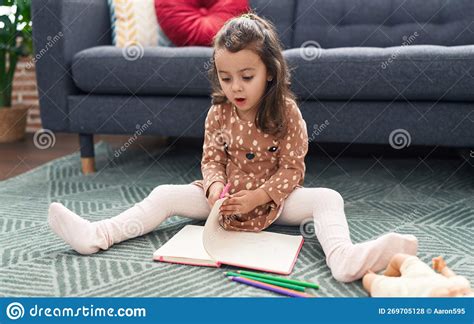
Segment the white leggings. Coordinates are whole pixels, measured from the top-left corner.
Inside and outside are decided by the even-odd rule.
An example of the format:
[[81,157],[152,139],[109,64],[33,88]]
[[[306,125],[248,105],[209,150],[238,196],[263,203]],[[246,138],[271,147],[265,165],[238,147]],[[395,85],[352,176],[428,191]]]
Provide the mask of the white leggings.
[[[314,231],[321,245],[326,256],[326,261],[333,275],[337,280],[347,282],[361,278],[369,270],[378,271],[384,268],[395,253],[399,252],[413,254],[417,250],[411,237],[391,233],[372,241],[356,244],[352,244],[344,211],[344,200],[337,191],[326,188],[298,188],[293,191],[285,201],[283,211],[274,224],[299,226],[314,221]],[[170,216],[177,215],[202,220],[206,219],[211,210],[203,191],[200,187],[192,184],[184,185],[161,185],[157,187],[142,201],[115,217],[95,222],[103,232],[107,239],[107,244],[100,248],[107,248],[116,243],[151,232]]]
[[[157,187],[142,201],[135,205],[143,210],[144,213],[154,215],[153,220],[150,219],[150,224],[146,228],[152,230],[167,218],[174,215],[177,215],[199,220],[206,220],[211,210],[203,191],[200,187],[190,184],[185,185],[161,185]],[[275,224],[284,225],[299,225],[313,216],[313,205],[320,197],[324,200],[330,197],[343,204],[342,198],[339,193],[331,189],[323,188],[298,188],[293,191],[285,201],[283,210],[280,216],[275,222]]]

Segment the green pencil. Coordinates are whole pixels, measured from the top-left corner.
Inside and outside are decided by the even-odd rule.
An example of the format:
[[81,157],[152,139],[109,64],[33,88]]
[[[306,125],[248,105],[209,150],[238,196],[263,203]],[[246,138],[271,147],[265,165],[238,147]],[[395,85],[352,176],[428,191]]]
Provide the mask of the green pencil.
[[305,291],[305,288],[299,285],[295,285],[278,281],[262,278],[257,277],[249,275],[239,274],[241,273],[229,272],[225,272],[223,273],[227,276],[243,277],[245,278],[254,280],[265,283],[290,289],[303,292]]
[[319,286],[317,284],[313,283],[300,281],[289,279],[274,276],[262,274],[260,273],[249,271],[239,270],[241,271],[237,271],[237,273],[245,275],[252,276],[258,278],[262,278],[275,281],[282,282],[299,286],[312,288],[317,289],[319,289]]

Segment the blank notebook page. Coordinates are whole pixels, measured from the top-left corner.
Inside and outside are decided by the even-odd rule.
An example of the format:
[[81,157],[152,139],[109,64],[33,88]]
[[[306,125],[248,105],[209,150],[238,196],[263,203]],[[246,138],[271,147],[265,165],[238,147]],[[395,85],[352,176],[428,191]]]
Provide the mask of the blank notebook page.
[[163,261],[183,263],[198,263],[193,260],[203,260],[202,264],[210,264],[218,267],[220,263],[246,268],[283,274],[290,274],[303,243],[302,235],[295,236],[263,231],[258,233],[252,232],[226,231],[219,225],[219,209],[224,199],[220,199],[215,204],[206,222],[205,226],[187,225],[154,253],[154,259],[167,258]]
[[166,257],[178,257],[190,259],[204,260],[213,261],[204,248],[202,238],[203,230],[203,226],[187,225],[155,252],[155,255]]
[[303,238],[301,235],[295,236],[263,231],[258,233],[252,232],[246,232],[228,231],[222,228],[219,223],[219,210],[220,206],[225,199],[220,199],[215,204],[205,224],[203,236],[203,245],[207,252],[214,259],[222,263],[231,265],[251,268],[259,270],[288,274],[291,272],[297,256],[303,242]]

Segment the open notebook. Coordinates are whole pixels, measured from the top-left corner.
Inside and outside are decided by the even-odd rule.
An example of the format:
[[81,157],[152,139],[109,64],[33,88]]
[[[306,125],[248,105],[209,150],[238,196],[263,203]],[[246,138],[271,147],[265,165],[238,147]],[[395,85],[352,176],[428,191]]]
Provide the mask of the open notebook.
[[160,248],[154,252],[153,259],[159,261],[193,265],[218,267],[222,264],[287,275],[291,273],[304,240],[302,235],[296,236],[262,231],[257,233],[251,232],[225,231],[220,225],[218,221],[220,207],[226,198],[216,201],[204,226],[187,225]]

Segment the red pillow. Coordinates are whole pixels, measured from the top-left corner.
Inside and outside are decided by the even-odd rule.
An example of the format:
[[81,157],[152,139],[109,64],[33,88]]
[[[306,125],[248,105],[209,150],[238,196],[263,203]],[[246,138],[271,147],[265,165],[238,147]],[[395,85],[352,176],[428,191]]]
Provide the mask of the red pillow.
[[214,36],[227,20],[234,17],[249,11],[248,0],[155,0],[155,6],[157,18],[160,26],[171,41],[177,46],[210,46]]

